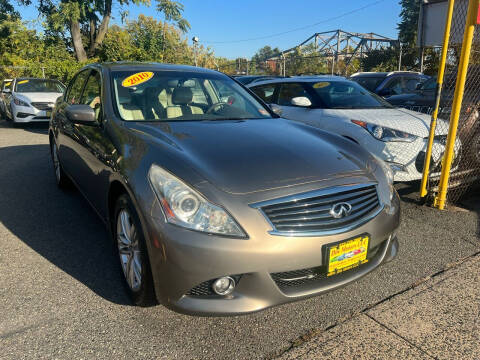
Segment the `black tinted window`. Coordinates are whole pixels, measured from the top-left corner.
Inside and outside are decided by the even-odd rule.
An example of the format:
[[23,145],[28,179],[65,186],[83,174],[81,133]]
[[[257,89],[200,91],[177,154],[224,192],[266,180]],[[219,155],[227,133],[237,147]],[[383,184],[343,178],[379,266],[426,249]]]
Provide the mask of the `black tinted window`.
[[291,100],[296,97],[307,97],[310,101],[311,99],[308,93],[305,89],[303,85],[298,83],[285,83],[280,85],[280,88],[278,98],[278,105],[288,106],[292,106]]
[[325,108],[336,109],[360,109],[371,108],[392,107],[389,104],[378,96],[369,92],[365,89],[356,83],[351,81],[319,81],[321,82],[311,83],[312,90],[316,93]]
[[375,91],[380,84],[385,78],[385,76],[373,77],[365,77],[355,76],[357,77],[353,77],[350,79],[356,82],[368,90],[372,92],[376,92]]
[[267,84],[269,85],[264,85],[253,88],[254,93],[267,103],[271,103],[275,100],[274,99],[275,84]]

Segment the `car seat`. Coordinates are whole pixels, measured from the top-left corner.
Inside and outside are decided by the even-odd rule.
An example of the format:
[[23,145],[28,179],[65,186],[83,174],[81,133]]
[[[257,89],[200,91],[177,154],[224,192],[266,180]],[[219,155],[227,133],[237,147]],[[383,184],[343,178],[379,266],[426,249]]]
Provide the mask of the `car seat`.
[[199,107],[190,105],[193,98],[193,93],[190,87],[178,87],[173,90],[172,97],[172,105],[167,107],[167,117],[168,119],[191,115],[194,114],[203,114],[203,110]]

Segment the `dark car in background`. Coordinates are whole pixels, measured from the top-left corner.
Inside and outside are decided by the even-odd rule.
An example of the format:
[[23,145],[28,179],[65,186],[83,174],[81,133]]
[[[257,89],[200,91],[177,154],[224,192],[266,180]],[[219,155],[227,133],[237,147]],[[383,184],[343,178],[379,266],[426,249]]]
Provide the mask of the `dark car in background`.
[[277,76],[271,75],[273,76],[267,75],[236,75],[238,76],[233,76],[235,80],[236,80],[245,85],[264,80],[278,78],[282,76]]
[[368,90],[380,96],[385,97],[413,92],[417,89],[418,85],[429,79],[429,76],[423,74],[418,72],[398,71],[391,72],[361,72],[351,75],[349,79],[355,81]]
[[399,95],[394,95],[387,98],[386,100],[391,104],[398,107],[401,107],[420,112],[427,114],[431,114],[433,110],[435,102],[436,78],[431,78],[426,81],[418,85],[416,90],[412,92]]
[[131,63],[91,64],[75,75],[63,97],[57,101],[49,128],[49,140],[57,184],[61,186],[73,181],[104,221],[112,237],[127,289],[135,304],[143,306],[159,302],[179,312],[208,315],[239,314],[257,311],[272,306],[313,296],[354,281],[395,256],[398,246],[396,232],[400,219],[399,198],[393,186],[393,174],[388,165],[348,139],[302,124],[279,118],[261,100],[227,76],[218,72],[189,66]]

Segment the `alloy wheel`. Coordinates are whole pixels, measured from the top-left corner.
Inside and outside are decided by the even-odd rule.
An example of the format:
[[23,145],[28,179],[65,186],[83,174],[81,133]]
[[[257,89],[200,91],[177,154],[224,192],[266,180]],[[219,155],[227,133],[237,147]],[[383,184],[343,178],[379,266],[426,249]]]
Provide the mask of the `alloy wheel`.
[[53,162],[55,173],[56,179],[59,184],[61,180],[61,171],[60,164],[58,156],[57,148],[56,144],[53,144],[52,149],[52,154]]
[[137,232],[131,216],[127,209],[121,209],[117,216],[117,245],[121,264],[125,278],[131,290],[136,291],[140,288],[142,279],[142,267],[140,250]]

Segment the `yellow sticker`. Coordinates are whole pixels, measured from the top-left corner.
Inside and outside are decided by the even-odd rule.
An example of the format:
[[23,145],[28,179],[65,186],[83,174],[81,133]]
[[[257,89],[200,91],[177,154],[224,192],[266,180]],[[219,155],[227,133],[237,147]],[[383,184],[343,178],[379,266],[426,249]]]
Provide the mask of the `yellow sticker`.
[[313,88],[319,89],[317,88],[322,88],[326,87],[330,85],[330,82],[318,82],[313,85]]
[[27,83],[30,81],[28,80],[23,80],[21,81],[20,81],[16,84],[22,84]]
[[145,82],[149,80],[153,77],[154,73],[152,72],[140,72],[132,75],[126,78],[122,81],[122,86],[125,87],[131,87]]
[[11,82],[8,82],[3,85],[7,86],[10,86],[11,84]]

